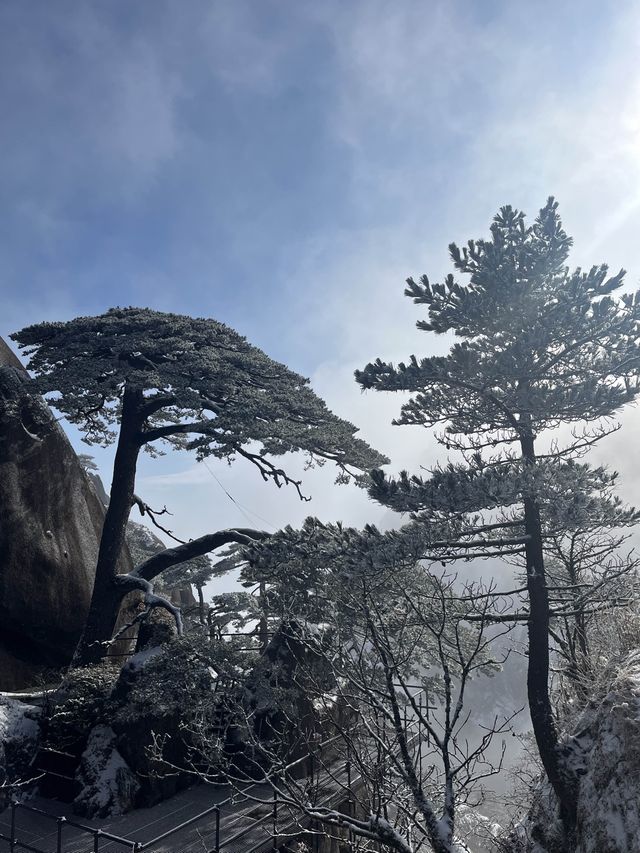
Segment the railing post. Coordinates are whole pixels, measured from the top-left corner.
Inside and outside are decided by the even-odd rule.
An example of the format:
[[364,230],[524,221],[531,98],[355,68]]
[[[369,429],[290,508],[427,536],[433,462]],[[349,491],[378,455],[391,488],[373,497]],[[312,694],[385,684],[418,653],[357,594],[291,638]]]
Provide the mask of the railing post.
[[215,853],[220,853],[220,808],[218,807],[215,812]]
[[[347,812],[350,817],[352,816],[352,808],[351,785],[351,763],[348,759],[346,763],[347,781],[348,793],[347,808]],[[349,826],[348,831],[348,843],[351,849],[352,845],[351,829]]]
[[422,709],[422,693],[419,698],[418,709],[419,709],[418,730],[418,742],[419,754],[418,758],[419,762],[419,774],[420,782],[422,785],[423,771],[422,740],[422,728],[423,724]]
[[12,800],[11,805],[11,828],[10,849],[11,853],[14,853],[16,845],[16,815],[17,803]]
[[277,843],[278,839],[277,828],[277,813],[278,799],[277,790],[274,786],[273,793],[273,831],[272,835],[273,841],[273,849],[274,853],[277,853],[278,846]]
[[101,830],[97,829],[99,830],[95,830],[93,834],[94,838],[93,849],[93,853],[99,853],[99,844],[101,832]]
[[[428,723],[430,720],[429,709],[430,711],[428,687],[425,687],[425,716]],[[430,734],[428,729],[427,732],[427,745],[430,746]]]
[[64,824],[66,819],[63,815],[57,819],[57,836],[56,853],[62,853],[62,836]]
[[[373,793],[373,804],[375,809],[375,795],[377,790],[378,804],[377,808],[381,810],[382,794],[383,764],[383,759],[382,748],[379,737],[376,738],[377,760],[375,782]],[[377,724],[377,729],[379,732],[379,724]]]
[[[352,807],[352,787],[351,764],[351,745],[349,740],[347,743],[347,754],[346,769],[347,777],[348,799],[347,805],[348,815],[353,816],[354,809]],[[347,839],[350,850],[353,850],[353,840],[351,827],[349,825]]]

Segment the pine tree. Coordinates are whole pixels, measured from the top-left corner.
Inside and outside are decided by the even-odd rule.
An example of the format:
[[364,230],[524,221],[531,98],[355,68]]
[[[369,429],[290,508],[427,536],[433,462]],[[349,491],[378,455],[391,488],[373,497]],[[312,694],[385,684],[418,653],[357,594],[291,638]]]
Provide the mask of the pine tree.
[[30,357],[28,367],[53,406],[82,431],[88,444],[117,444],[111,489],[99,550],[93,594],[85,630],[76,654],[76,664],[100,661],[112,636],[122,598],[130,591],[141,590],[148,610],[159,605],[171,611],[180,625],[178,609],[152,591],[151,580],[168,568],[231,542],[246,542],[261,532],[242,530],[218,531],[152,556],[125,577],[116,575],[116,565],[125,541],[127,524],[133,503],[142,504],[135,494],[136,467],[141,450],[157,453],[158,444],[194,452],[199,459],[211,456],[231,462],[240,456],[254,465],[263,479],[296,488],[302,498],[301,485],[273,460],[291,451],[304,451],[310,462],[328,460],[337,465],[341,481],[387,461],[355,435],[356,427],[334,415],[310,388],[307,380],[271,359],[228,326],[211,319],[200,319],[137,308],[115,308],[100,316],[82,317],[66,322],[48,322],[28,327],[12,335]]
[[[418,329],[439,334],[453,332],[459,339],[445,357],[434,356],[395,365],[377,360],[355,374],[363,389],[412,392],[395,424],[445,428],[439,438],[447,448],[462,451],[465,462],[439,470],[430,481],[404,474],[394,481],[377,472],[371,494],[383,503],[427,521],[449,513],[455,515],[511,507],[500,523],[476,526],[485,537],[485,553],[524,552],[529,609],[528,697],[534,732],[544,768],[559,800],[564,824],[569,832],[576,820],[571,776],[561,759],[549,692],[549,601],[544,562],[544,536],[565,504],[588,518],[590,489],[597,488],[598,475],[573,460],[610,431],[605,421],[638,394],[640,367],[640,294],[612,295],[623,286],[624,270],[610,277],[606,265],[570,271],[566,264],[572,242],[563,229],[554,199],[550,198],[532,225],[526,225],[524,214],[507,205],[494,217],[490,238],[448,247],[455,269],[470,278],[462,285],[449,273],[443,283],[431,284],[428,278],[408,279],[405,294],[428,309],[428,319],[417,322]],[[573,424],[572,440],[563,448],[539,440],[544,432],[564,424]]]

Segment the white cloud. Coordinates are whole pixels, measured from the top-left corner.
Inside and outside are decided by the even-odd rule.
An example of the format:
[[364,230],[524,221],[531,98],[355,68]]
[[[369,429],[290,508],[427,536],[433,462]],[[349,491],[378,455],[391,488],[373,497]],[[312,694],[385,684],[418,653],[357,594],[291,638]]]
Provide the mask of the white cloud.
[[374,2],[349,4],[336,11],[335,6],[325,10],[321,18],[332,34],[341,83],[339,100],[335,118],[335,132],[351,145],[362,150],[367,144],[365,125],[381,120],[394,129],[399,128],[409,134],[417,130],[413,123],[424,124],[426,108],[430,117],[443,118],[451,128],[456,124],[456,113],[445,108],[450,88],[462,78],[463,70],[460,62],[459,40],[470,35],[464,17],[456,14],[455,4],[444,2],[390,4],[380,0]]
[[[512,3],[494,23],[475,24],[458,3],[372,2],[301,5],[292,17],[291,30],[268,29],[248,4],[229,2],[200,7],[208,14],[187,14],[187,31],[179,25],[182,11],[166,20],[177,25],[176,41],[168,33],[122,42],[89,5],[63,24],[89,78],[76,81],[71,101],[64,95],[70,79],[51,74],[46,62],[30,49],[24,79],[26,93],[59,106],[78,120],[72,149],[55,164],[61,180],[23,208],[41,239],[56,240],[59,226],[60,186],[73,183],[75,172],[97,168],[113,178],[112,193],[120,199],[142,191],[164,164],[180,154],[189,132],[179,107],[195,91],[188,82],[189,48],[206,51],[208,69],[228,93],[244,89],[269,97],[286,87],[284,58],[303,23],[329,33],[337,87],[333,109],[324,119],[351,154],[348,195],[358,217],[352,228],[336,232],[331,222],[296,246],[280,274],[291,283],[288,294],[274,294],[275,310],[289,311],[290,344],[314,364],[313,385],[335,412],[361,426],[363,437],[392,458],[392,470],[432,465],[440,452],[431,436],[419,429],[389,425],[401,405],[400,395],[361,394],[352,378],[353,369],[377,357],[394,361],[448,347],[448,342],[414,330],[420,312],[402,294],[404,278],[426,272],[436,281],[447,269],[446,243],[486,234],[490,217],[499,205],[510,201],[533,215],[549,193],[557,194],[568,230],[576,237],[575,261],[586,265],[608,259],[614,267],[631,265],[630,283],[640,278],[635,249],[640,222],[640,74],[637,69],[638,13],[629,6],[617,6],[618,25],[602,37],[609,40],[608,59],[596,69],[589,67],[589,45],[585,45],[584,71],[567,67],[556,77],[548,72],[560,41],[542,30],[532,39],[527,28],[535,7]],[[221,484],[243,506],[277,526],[299,523],[309,513],[354,524],[384,520],[384,511],[352,488],[335,488],[329,467],[305,477],[314,502],[301,505],[294,492],[263,483],[250,465],[214,466]],[[203,466],[172,460],[144,463],[139,485],[149,503],[170,504],[176,530],[185,537],[249,522]],[[31,321],[74,314],[72,284],[49,290],[43,277],[43,302],[27,304],[8,299],[9,330]],[[635,412],[625,432],[607,442],[606,457],[631,472],[635,466],[627,451]],[[153,289],[140,270],[131,273],[132,288],[142,294]],[[626,478],[625,491],[640,504],[637,478]],[[15,153],[17,167],[30,169],[21,152]],[[160,282],[162,300],[172,285]],[[203,266],[214,256],[202,251]]]
[[173,156],[179,148],[181,132],[178,128],[177,115],[177,104],[183,93],[179,78],[162,65],[160,57],[153,51],[148,43],[138,42],[116,67],[112,82],[110,110],[111,114],[105,123],[109,129],[101,142],[107,155],[122,156],[135,171],[137,176],[147,176]]

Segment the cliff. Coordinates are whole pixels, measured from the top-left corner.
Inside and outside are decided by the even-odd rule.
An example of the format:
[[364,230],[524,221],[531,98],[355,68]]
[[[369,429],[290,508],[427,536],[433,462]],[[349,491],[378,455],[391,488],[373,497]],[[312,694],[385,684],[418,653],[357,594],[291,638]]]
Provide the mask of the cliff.
[[[104,517],[104,508],[68,440],[43,399],[33,391],[32,380],[4,341],[0,338],[0,690],[14,690],[33,684],[34,678],[48,669],[64,666],[69,662],[82,629],[90,601],[99,541]],[[120,570],[129,572],[131,565],[129,555],[124,554]]]

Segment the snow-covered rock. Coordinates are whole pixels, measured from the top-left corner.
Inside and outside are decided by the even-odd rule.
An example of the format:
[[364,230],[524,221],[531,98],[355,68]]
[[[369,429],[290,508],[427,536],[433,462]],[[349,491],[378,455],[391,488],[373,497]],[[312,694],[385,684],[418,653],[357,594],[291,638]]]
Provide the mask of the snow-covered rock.
[[465,804],[459,804],[456,808],[456,834],[460,837],[458,841],[461,850],[471,853],[486,853],[486,851],[494,849],[494,841],[502,835],[502,827],[496,822],[480,812],[477,808],[473,808]]
[[[31,776],[30,766],[37,752],[40,730],[37,720],[40,714],[40,709],[17,700],[0,696],[0,785],[5,785],[4,791],[9,795],[14,784],[27,781]],[[0,791],[0,806],[4,805],[1,797],[2,791]]]
[[605,696],[587,707],[567,745],[577,780],[577,835],[574,851],[568,850],[562,839],[556,804],[547,782],[536,791],[529,815],[513,832],[508,849],[514,853],[640,853],[640,654],[635,653],[618,672]]
[[581,728],[588,731],[584,745],[585,774],[580,781],[578,801],[578,851],[585,853],[640,853],[640,655],[629,662],[597,709],[589,709],[585,715]]
[[[119,752],[138,776],[141,787],[136,799],[136,806],[150,806],[173,795],[193,782],[192,774],[188,771],[192,747],[186,723],[195,707],[211,700],[213,680],[205,661],[194,659],[193,648],[188,641],[178,641],[166,646],[146,649],[136,654],[123,668],[112,694],[112,710],[108,720],[116,735]],[[174,769],[187,767],[183,773]]]
[[103,817],[124,813],[134,807],[136,795],[140,787],[139,781],[118,750],[116,744],[116,735],[110,727],[98,724],[91,732],[76,777],[83,788],[74,801],[74,811],[82,815],[92,817]]

